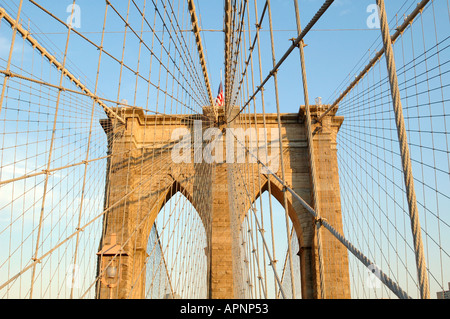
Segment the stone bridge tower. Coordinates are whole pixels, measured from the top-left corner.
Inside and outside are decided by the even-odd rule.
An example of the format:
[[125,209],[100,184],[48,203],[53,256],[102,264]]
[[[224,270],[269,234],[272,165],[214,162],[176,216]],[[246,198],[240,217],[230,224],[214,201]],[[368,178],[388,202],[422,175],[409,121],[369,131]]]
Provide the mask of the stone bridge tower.
[[[171,152],[175,141],[171,140],[172,131],[180,127],[195,133],[194,122],[202,119],[203,128],[215,125],[204,116],[180,115],[167,116],[146,114],[140,108],[119,108],[118,112],[126,122],[126,126],[109,119],[101,122],[109,141],[109,157],[105,198],[105,206],[108,210],[105,216],[103,237],[100,247],[98,266],[100,272],[102,266],[111,260],[111,255],[118,255],[120,262],[120,280],[112,295],[105,283],[98,281],[97,298],[144,298],[145,286],[145,272],[136,271],[145,268],[146,248],[151,228],[164,203],[178,191],[182,192],[197,210],[207,233],[207,242],[209,298],[236,298],[233,276],[232,222],[229,201],[230,197],[229,178],[230,165],[240,165],[223,163],[172,163]],[[337,230],[342,232],[342,223],[337,159],[336,136],[344,119],[330,112],[320,124],[315,124],[313,138],[317,172],[317,187],[321,213]],[[295,192],[311,204],[311,184],[306,129],[302,107],[299,114],[281,114],[281,128],[286,182]],[[302,298],[319,298],[317,288],[319,284],[318,257],[315,241],[315,229],[313,217],[286,191],[289,215],[298,237],[300,250],[296,253],[300,259]],[[350,289],[347,250],[328,231],[323,231],[322,239],[324,255],[326,298],[350,298]],[[266,191],[270,184],[272,194],[283,206],[283,188],[275,179],[265,174],[261,174],[262,191]],[[266,129],[278,127],[277,114],[265,114]],[[249,119],[252,126],[263,129],[263,114]],[[242,207],[240,214],[245,214],[250,207],[247,198],[236,198]],[[311,106],[312,118],[319,116],[327,108]],[[124,245],[123,251],[114,251],[114,244]],[[250,195],[255,201],[260,195],[258,191]],[[281,177],[281,165],[277,174]],[[123,238],[131,238],[126,244]]]

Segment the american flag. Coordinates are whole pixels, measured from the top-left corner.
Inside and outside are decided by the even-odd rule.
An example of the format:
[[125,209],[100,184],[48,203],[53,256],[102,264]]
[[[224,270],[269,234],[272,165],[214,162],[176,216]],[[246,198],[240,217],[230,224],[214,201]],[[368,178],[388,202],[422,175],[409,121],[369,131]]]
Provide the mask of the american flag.
[[216,106],[223,106],[224,104],[223,87],[222,82],[221,82],[219,87],[218,94],[218,95],[215,101]]

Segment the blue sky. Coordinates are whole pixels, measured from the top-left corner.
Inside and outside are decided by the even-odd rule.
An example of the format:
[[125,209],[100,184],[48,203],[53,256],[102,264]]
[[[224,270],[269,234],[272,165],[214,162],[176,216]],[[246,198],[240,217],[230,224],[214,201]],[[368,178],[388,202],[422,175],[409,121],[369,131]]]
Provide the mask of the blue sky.
[[[367,20],[372,13],[366,10],[374,1],[365,0],[361,1],[339,0],[334,3],[304,40],[307,45],[305,50],[308,81],[311,103],[317,97],[322,97],[322,103],[330,103],[333,93],[344,80],[356,73],[363,67],[363,62],[354,70],[355,65],[368,53],[369,47],[373,51],[379,49],[379,41],[376,47],[371,46],[380,35],[379,30],[367,27]],[[281,104],[281,112],[297,112],[299,103],[303,104],[298,54],[294,51],[281,68],[279,73]],[[293,2],[289,0],[276,0],[271,2],[275,35],[276,55],[278,60],[290,46],[290,38],[297,37]],[[207,52],[208,70],[213,93],[216,94],[220,81],[220,72],[224,67],[224,37],[223,32],[212,32],[204,31],[201,36]],[[102,30],[104,7],[103,1],[94,1],[80,0],[76,2],[81,8],[81,28],[77,29],[95,42],[100,43],[100,34],[90,32]],[[91,47],[85,45],[77,37],[73,37],[69,50],[69,58],[88,77],[89,81],[94,81],[97,61],[97,52]],[[223,30],[223,1],[199,0],[196,4],[202,30]],[[32,21],[45,33],[64,32],[64,28],[56,22],[49,22],[48,17],[31,4],[25,1],[24,8],[24,25],[27,25],[27,17],[33,17]],[[267,75],[271,67],[268,19],[266,15],[261,33],[262,45],[265,50],[263,57],[263,78]],[[322,4],[322,0],[307,0],[299,2],[303,27],[307,24]],[[62,1],[48,0],[40,3],[65,22],[70,14],[66,10],[71,1]],[[392,18],[398,13],[402,15],[415,7],[415,1],[387,1],[388,16]],[[109,45],[115,55],[120,57],[122,36],[114,35],[105,39],[105,48],[109,41],[116,42],[117,46]],[[113,14],[109,14],[114,19],[109,22],[108,30],[123,30],[122,22]],[[51,38],[62,51],[65,38],[65,34],[53,34]],[[127,1],[118,1],[114,3],[124,15],[126,13]],[[109,98],[116,99],[116,92],[104,92]],[[261,13],[265,1],[258,1],[258,12]],[[252,23],[254,23],[254,8],[250,7]],[[136,52],[130,52],[129,61],[136,57]],[[269,106],[274,110],[273,101],[268,101]],[[368,61],[367,55],[363,61]],[[258,75],[254,82],[258,82]],[[130,44],[129,47],[138,47]],[[124,98],[130,99],[124,94]],[[255,33],[253,29],[252,38]]]
[[[380,37],[380,30],[371,28],[366,23],[371,14],[366,9],[376,1],[362,0],[337,0],[305,38],[306,47],[305,51],[310,103],[314,103],[314,98],[321,96],[323,103],[332,103],[337,93],[358,73],[381,46]],[[296,112],[303,101],[298,52],[294,51],[279,70],[280,109],[282,113]],[[60,58],[66,37],[66,29],[27,1],[24,1],[22,22],[25,27],[28,23],[28,17],[32,17],[31,31],[40,36],[43,32],[47,37],[42,38],[53,54]],[[297,36],[293,0],[271,0],[273,25],[275,32],[276,60],[280,58],[291,44],[290,39]],[[97,67],[98,51],[74,35],[70,40],[68,69],[81,79],[93,92]],[[207,52],[208,72],[214,96],[220,83],[220,73],[224,66],[224,37],[223,32],[202,31],[203,44]],[[104,0],[79,0],[81,25],[78,31],[99,44],[105,5]],[[197,0],[196,4],[201,23],[201,28],[205,30],[223,30],[223,9],[224,5],[222,0]],[[101,97],[116,101],[118,93],[118,65],[104,58],[102,65],[102,76],[99,88]],[[395,28],[395,15],[402,22],[403,15],[411,12],[417,4],[417,0],[393,0],[386,3],[391,28]],[[437,29],[438,42],[447,37],[449,17],[448,4],[443,0],[435,0],[437,20],[446,22]],[[272,68],[268,27],[268,19],[266,15],[261,33],[261,39],[263,47],[263,79]],[[66,8],[73,2],[69,0],[46,0],[38,2],[65,22],[70,14]],[[302,27],[307,24],[322,4],[323,0],[300,0]],[[110,33],[105,39],[105,47],[117,57],[121,57],[123,37],[121,33]],[[31,64],[31,47],[22,47],[19,38],[14,52],[13,64],[24,63],[24,69]],[[133,75],[124,75],[119,100],[125,99],[132,105],[135,91]],[[137,63],[137,52],[138,42],[129,37],[125,54],[125,62],[134,68]],[[10,29],[3,23],[0,27],[0,58],[7,59]],[[276,112],[273,94],[273,84],[270,80],[266,86],[266,112]],[[123,22],[110,12],[107,27],[109,31],[123,31]],[[424,34],[429,36],[424,40],[427,48],[433,45],[434,37],[434,25],[426,23]],[[139,84],[136,105],[146,107],[146,88]],[[170,112],[161,100],[157,105],[155,99],[151,95],[148,109]],[[1,0],[0,5],[6,7],[11,15],[15,15],[17,1]],[[128,1],[122,0],[111,1],[122,13],[126,13]],[[434,182],[443,193],[448,194],[447,176],[445,174],[442,182]],[[423,148],[413,150],[413,156],[417,159],[423,155]],[[445,171],[446,167],[446,158],[439,160],[437,165]],[[433,176],[425,172],[417,175],[423,181]],[[182,23],[184,29],[190,29],[189,21],[185,19]],[[142,61],[141,68],[149,68],[150,61]],[[346,114],[348,123],[352,123],[351,109]],[[101,128],[98,128],[98,144],[102,143]],[[258,0],[258,13],[262,10],[264,1]],[[448,132],[448,128],[441,123],[433,129],[440,128]],[[442,61],[448,61],[448,51],[441,56]],[[259,85],[259,73],[255,72],[255,85]],[[387,130],[392,129],[388,124],[379,125]],[[253,24],[255,19],[253,10],[250,14]],[[426,152],[424,162],[432,157]],[[422,129],[428,127],[429,123],[422,123]],[[428,138],[424,137],[425,143],[431,143]],[[395,175],[396,180],[401,180],[401,176]],[[441,143],[442,139],[436,139],[436,143]],[[81,140],[71,141],[82,144]],[[52,81],[57,81],[58,77],[53,77]],[[178,113],[185,111],[177,108]],[[433,210],[432,202],[428,207]],[[98,156],[102,156],[100,147]],[[66,164],[62,159],[60,165]],[[252,29],[252,37],[256,33]],[[140,22],[134,22],[135,27]],[[418,173],[421,167],[417,166]],[[11,140],[5,143],[15,142]]]

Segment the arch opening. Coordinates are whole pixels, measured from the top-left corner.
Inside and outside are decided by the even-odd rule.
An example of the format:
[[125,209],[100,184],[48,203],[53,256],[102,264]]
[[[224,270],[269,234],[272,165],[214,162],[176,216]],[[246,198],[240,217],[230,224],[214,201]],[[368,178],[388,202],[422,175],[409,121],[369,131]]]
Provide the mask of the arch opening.
[[147,254],[146,266],[145,299],[183,299],[187,298],[202,299],[207,298],[207,258],[206,254],[207,240],[205,228],[199,214],[188,198],[180,189],[179,187],[175,192],[168,194],[165,203],[157,215],[148,238],[146,250]]
[[[293,299],[302,298],[302,290],[300,260],[298,255],[300,238],[297,234],[292,218],[295,214],[291,204],[288,202],[289,212],[288,224],[286,227],[286,213],[282,203],[284,199],[276,196],[276,187],[272,187],[273,192],[269,193],[266,185],[256,199],[242,221],[240,230],[242,277],[241,287],[242,293],[246,298],[266,298],[270,299],[281,298]],[[291,247],[292,269],[290,262],[287,229],[289,229]],[[292,290],[291,278],[293,278],[294,288]]]

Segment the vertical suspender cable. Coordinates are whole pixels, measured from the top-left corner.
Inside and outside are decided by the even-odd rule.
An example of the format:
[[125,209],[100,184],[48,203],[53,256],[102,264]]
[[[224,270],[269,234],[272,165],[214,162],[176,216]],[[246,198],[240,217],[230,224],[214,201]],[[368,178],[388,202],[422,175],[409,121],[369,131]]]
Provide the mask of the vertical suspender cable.
[[[304,52],[304,43],[302,39],[298,45],[299,48],[303,86],[305,105],[306,116],[305,120],[307,129],[307,133],[310,169],[311,173],[312,195],[313,206],[318,216],[320,216],[319,199],[317,191],[316,167],[315,166],[314,151],[312,131],[311,116],[309,103],[309,99]],[[319,259],[319,267],[320,281],[319,292],[321,299],[325,299],[325,290],[324,269],[322,249],[321,230],[321,224],[320,219],[316,219],[317,235],[317,240]],[[301,34],[301,26],[298,0],[294,0],[297,28],[298,34]]]
[[[275,89],[276,100],[277,114],[277,118],[279,134],[280,156],[281,167],[282,175],[282,179],[285,180],[284,158],[283,153],[283,148],[281,128],[281,120],[279,102],[279,100],[277,74],[275,55],[274,44],[274,40],[272,22],[272,17],[271,13],[270,0],[267,0],[268,8],[270,29],[271,41],[272,54],[274,69],[273,73]],[[285,212],[286,224],[286,228],[288,244],[288,252],[289,262],[291,274],[291,279],[292,297],[294,300],[296,296],[295,289],[295,283],[293,273],[293,266],[291,244],[290,238],[289,219],[288,207],[287,202],[286,191],[286,187],[283,187],[283,196]]]
[[[44,214],[47,191],[49,178],[50,173],[49,172],[51,164],[54,147],[55,138],[57,121],[58,116],[58,112],[60,105],[62,90],[63,89],[59,89],[57,97],[54,118],[53,123],[52,134],[48,158],[42,199],[41,206],[39,223],[35,249],[33,258],[32,256],[33,261],[37,261],[37,259],[39,248],[39,243],[41,238],[42,232],[42,227],[44,218]],[[72,28],[69,24],[66,40],[64,56],[63,61],[63,68],[65,68],[67,59],[68,49],[70,36]],[[34,282],[36,270],[36,263],[33,266],[31,278],[30,299],[32,299],[33,295]],[[64,76],[64,72],[61,71],[60,76],[60,81],[59,86],[62,87],[63,83]],[[74,6],[72,6],[71,18],[73,16]],[[75,0],[73,2],[75,5]]]
[[[273,216],[272,195],[270,173],[267,177],[267,190],[269,194],[268,198],[269,200],[269,213],[270,219],[271,241],[272,246],[273,258],[270,262],[273,263],[272,267],[274,272],[276,272],[276,262],[277,264],[276,253],[275,240],[273,222]],[[260,38],[261,22],[267,9],[267,2],[266,2],[262,12],[260,21],[256,27],[257,41],[258,61],[260,82],[262,82],[262,71],[261,48],[261,42]],[[268,161],[267,156],[268,152],[267,145],[268,145],[267,134],[268,131],[266,123],[265,103],[264,92],[264,88],[261,91],[261,102],[263,125],[264,132],[267,132],[264,135],[264,140],[265,152],[266,156],[263,160]],[[255,0],[254,3],[255,12],[255,16],[258,17],[257,0]],[[274,285],[276,288],[277,284],[276,278],[274,278]],[[278,299],[278,293],[276,293],[274,297]]]

